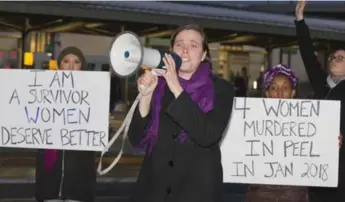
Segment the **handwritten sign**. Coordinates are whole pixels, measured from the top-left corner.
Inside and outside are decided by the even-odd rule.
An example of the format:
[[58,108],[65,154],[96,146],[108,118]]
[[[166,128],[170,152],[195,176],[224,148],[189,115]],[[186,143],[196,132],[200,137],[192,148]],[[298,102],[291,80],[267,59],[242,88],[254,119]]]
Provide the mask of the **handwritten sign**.
[[71,71],[51,71],[29,70],[0,70],[1,93],[0,104],[0,128],[1,132],[0,147],[31,148],[98,151],[102,151],[105,146],[108,142],[108,127],[110,87],[110,78],[109,73],[105,72]]
[[255,184],[288,185],[336,187],[338,183],[338,140],[340,125],[340,101],[334,101],[283,99],[242,98],[234,98],[232,117],[221,145],[223,171],[224,173],[224,182]]

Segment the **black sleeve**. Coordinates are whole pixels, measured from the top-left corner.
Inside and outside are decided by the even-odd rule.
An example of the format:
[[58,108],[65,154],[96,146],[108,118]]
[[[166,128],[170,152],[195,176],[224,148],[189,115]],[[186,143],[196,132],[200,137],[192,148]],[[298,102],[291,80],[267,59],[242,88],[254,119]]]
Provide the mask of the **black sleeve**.
[[129,127],[128,134],[128,138],[131,144],[134,146],[138,145],[143,138],[144,138],[146,134],[145,133],[146,129],[151,118],[150,114],[143,118],[144,117],[141,117],[139,110],[139,103],[137,107],[135,110]]
[[325,91],[325,83],[327,78],[327,74],[323,69],[315,54],[315,49],[313,45],[312,38],[311,40],[309,29],[304,20],[299,20],[301,21],[295,21],[296,27],[296,31],[299,47],[300,52],[309,80],[314,92],[319,99],[325,95],[324,89]]
[[208,147],[212,146],[220,141],[228,123],[232,109],[232,105],[234,96],[234,87],[229,83],[223,80],[218,80],[219,84],[215,83],[215,94],[214,107],[211,111],[206,113],[202,112],[197,103],[194,102],[191,98],[186,92],[182,92],[180,96],[171,103],[167,109],[168,114],[189,136],[190,140],[203,147]]
[[340,109],[340,131],[342,135],[345,135],[345,96],[343,95],[342,97]]

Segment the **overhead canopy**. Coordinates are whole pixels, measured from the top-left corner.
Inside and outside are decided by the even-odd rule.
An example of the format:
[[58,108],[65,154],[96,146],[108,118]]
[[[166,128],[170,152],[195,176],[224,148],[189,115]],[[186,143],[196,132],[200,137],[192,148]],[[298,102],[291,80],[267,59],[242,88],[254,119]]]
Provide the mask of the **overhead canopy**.
[[[288,39],[289,43],[295,41],[295,35],[294,16],[290,15],[277,14],[248,11],[213,5],[196,5],[188,3],[178,2],[143,2],[139,1],[133,2],[116,1],[88,2],[68,2],[64,1],[58,2],[8,2],[2,1],[0,4],[0,12],[42,15],[59,16],[65,16],[62,18],[71,20],[80,19],[96,22],[94,21],[106,22],[110,25],[115,22],[119,24],[133,24],[133,29],[140,27],[145,30],[147,35],[158,33],[147,31],[151,29],[161,32],[159,36],[165,31],[167,36],[172,33],[172,29],[179,25],[190,23],[196,23],[202,25],[208,32],[207,34],[214,42],[215,40],[239,44],[243,43],[236,42],[232,42],[235,35],[243,37],[245,35],[253,38],[258,38],[262,41],[253,41],[262,47],[277,39]],[[308,18],[307,22],[312,32],[313,38],[334,41],[345,41],[345,22],[334,20],[325,20],[313,18]],[[113,31],[109,28],[102,34],[109,35],[113,35],[120,30]],[[84,24],[75,27],[85,30]]]
[[[203,5],[216,7],[220,7],[235,8],[248,10],[255,11],[259,11],[273,13],[293,13],[295,9],[297,1],[275,1],[269,0],[265,1],[261,0],[262,1],[186,1],[182,2],[196,5]],[[305,10],[305,14],[307,15],[315,13],[321,13],[328,14],[335,13],[340,14],[345,12],[345,1],[308,1],[308,4]]]

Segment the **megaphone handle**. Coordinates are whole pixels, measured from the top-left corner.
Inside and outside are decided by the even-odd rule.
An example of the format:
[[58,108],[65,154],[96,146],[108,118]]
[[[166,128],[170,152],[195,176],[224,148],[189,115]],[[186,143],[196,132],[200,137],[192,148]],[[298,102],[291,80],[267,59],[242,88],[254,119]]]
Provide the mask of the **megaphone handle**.
[[[145,91],[147,87],[145,85],[141,84],[139,86],[139,92],[141,93]],[[159,71],[159,69],[155,70],[156,69],[153,69],[151,70],[153,75],[157,76],[161,76],[155,71]]]
[[[129,128],[134,112],[139,101],[141,97],[141,94],[139,94],[133,103],[126,117],[121,126],[114,135],[102,152],[101,155],[98,165],[97,172],[101,175],[103,175],[107,173],[118,163],[121,158],[123,154],[124,147],[128,132]],[[106,169],[102,170],[102,160],[103,156],[110,148],[116,140],[120,135],[123,130],[124,130],[124,132],[121,147],[120,151],[116,158],[113,161]]]
[[139,91],[140,93],[145,91],[146,90],[146,86],[142,84],[140,84],[139,87]]

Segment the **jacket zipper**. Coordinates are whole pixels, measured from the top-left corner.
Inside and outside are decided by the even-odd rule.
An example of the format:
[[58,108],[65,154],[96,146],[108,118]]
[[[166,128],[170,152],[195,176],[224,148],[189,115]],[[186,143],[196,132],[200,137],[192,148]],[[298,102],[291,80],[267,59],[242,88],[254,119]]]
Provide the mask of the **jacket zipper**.
[[63,197],[62,196],[63,184],[64,178],[64,174],[65,160],[64,156],[65,158],[65,153],[63,150],[62,153],[63,151],[62,156],[62,171],[60,183],[59,194],[59,198]]

